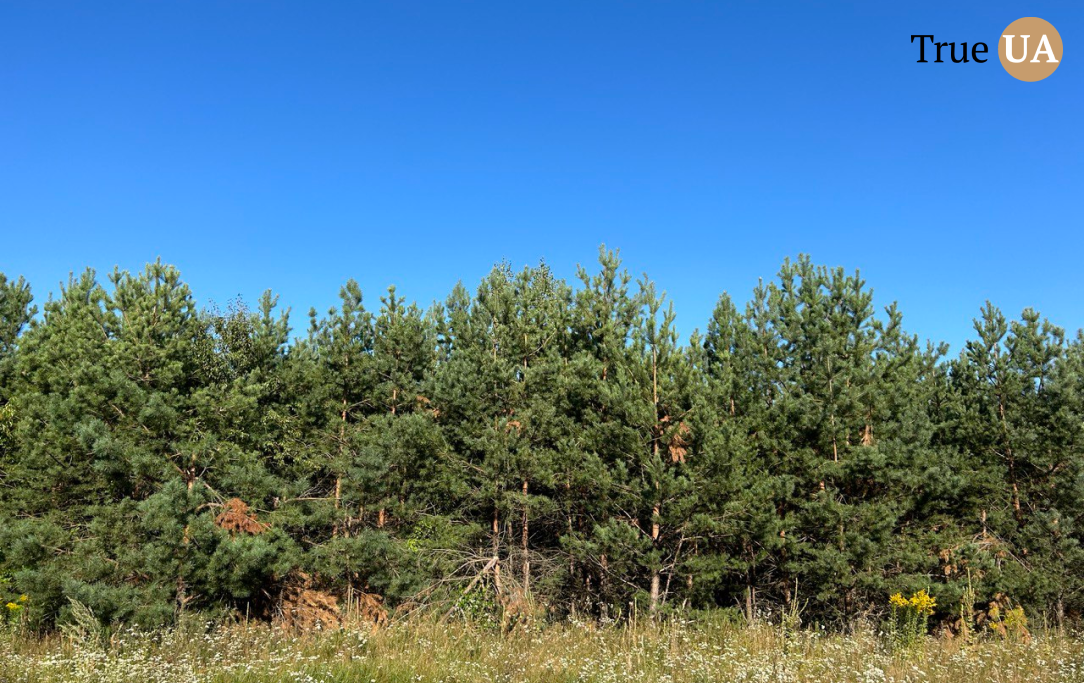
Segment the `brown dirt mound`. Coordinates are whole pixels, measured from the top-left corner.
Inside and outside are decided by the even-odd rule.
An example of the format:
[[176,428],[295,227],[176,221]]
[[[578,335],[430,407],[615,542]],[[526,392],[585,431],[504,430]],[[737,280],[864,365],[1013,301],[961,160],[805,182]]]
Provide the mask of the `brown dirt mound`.
[[374,630],[386,626],[388,621],[388,613],[383,604],[383,597],[374,593],[359,592],[354,594],[351,600],[350,611],[352,616],[365,623],[371,624]]
[[279,623],[286,628],[304,631],[333,629],[341,627],[341,622],[336,597],[319,591],[302,589],[292,592],[283,598],[279,619]]
[[277,618],[278,623],[285,628],[304,631],[333,629],[341,627],[342,619],[337,597],[328,593],[313,589],[311,576],[299,572],[292,582],[282,592]]
[[369,625],[375,630],[388,624],[388,613],[383,604],[383,597],[375,593],[359,592],[351,590],[345,598],[317,589],[311,576],[302,572],[297,572],[288,579],[286,587],[282,590],[275,621],[284,628],[300,631],[325,630],[363,624]]

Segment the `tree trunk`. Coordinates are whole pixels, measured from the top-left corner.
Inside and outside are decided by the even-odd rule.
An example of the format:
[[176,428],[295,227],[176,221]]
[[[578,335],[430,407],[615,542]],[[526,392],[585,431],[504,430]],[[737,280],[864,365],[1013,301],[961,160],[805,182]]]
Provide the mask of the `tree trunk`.
[[494,585],[498,594],[502,593],[502,588],[500,572],[499,549],[499,536],[500,526],[499,511],[495,502],[493,511],[492,524],[492,546],[493,556],[491,561],[493,568]]
[[1023,520],[1015,462],[1015,457],[1012,448],[1006,415],[1004,399],[999,386],[998,393],[998,404],[999,414],[1003,435],[1003,442],[1009,470],[1009,480],[1011,484],[1011,502],[1017,524],[1023,526]]
[[754,618],[754,602],[753,589],[749,575],[747,574],[746,581],[745,602],[747,623],[752,625]]
[[659,571],[653,571],[651,579],[650,594],[650,612],[653,613],[657,612],[661,588],[661,583]]
[[[652,378],[654,421],[653,430],[652,451],[655,461],[659,459],[660,420],[658,408],[659,404],[658,394],[657,361],[657,350],[653,345],[652,350]],[[660,495],[660,483],[655,481],[656,500],[652,510],[651,540],[653,549],[657,548],[660,535],[661,503],[658,499]],[[657,565],[652,567],[650,590],[649,610],[653,615],[657,611],[659,602],[661,583],[660,570]]]
[[[342,403],[341,420],[340,427],[339,444],[340,468],[342,465],[342,461],[345,451],[345,427],[347,416],[347,400],[344,396]],[[341,496],[342,478],[341,474],[337,476],[335,486],[335,509],[341,508]]]
[[[654,566],[652,570],[650,590],[650,598],[649,607],[651,614],[657,611],[660,595],[661,582],[660,571],[658,567]],[[657,547],[660,533],[659,515],[660,517],[660,506],[656,503],[652,511],[652,523],[651,532],[652,546]]]
[[525,595],[530,591],[530,563],[528,546],[529,532],[529,520],[527,500],[528,490],[528,482],[525,478],[522,485],[522,490],[524,497],[524,506],[522,522],[522,536],[521,541],[523,556],[522,566],[523,580],[523,591]]

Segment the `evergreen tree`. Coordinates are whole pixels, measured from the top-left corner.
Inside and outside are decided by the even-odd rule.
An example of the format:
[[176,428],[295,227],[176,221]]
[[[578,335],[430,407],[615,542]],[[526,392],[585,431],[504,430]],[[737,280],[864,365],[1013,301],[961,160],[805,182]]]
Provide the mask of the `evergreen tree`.
[[9,403],[11,394],[16,390],[13,384],[13,367],[20,335],[35,314],[35,309],[31,306],[32,296],[29,286],[22,277],[15,281],[9,281],[4,274],[0,272],[0,487],[4,486],[5,473],[10,467],[9,461],[10,453],[14,446],[15,411],[13,406]]
[[968,454],[972,471],[972,506],[964,516],[978,522],[982,564],[977,568],[989,593],[1004,592],[1022,601],[1051,606],[1059,620],[1064,618],[1066,600],[1079,600],[1078,569],[1080,565],[1079,536],[1074,523],[1079,516],[1080,486],[1079,420],[1073,420],[1073,359],[1067,356],[1063,332],[1027,308],[1019,322],[1009,322],[997,308],[987,303],[975,325],[978,336],[952,365],[952,379],[960,400],[953,424],[953,437],[958,448]]
[[438,375],[437,390],[440,421],[458,457],[457,462],[475,515],[489,517],[489,541],[495,589],[502,590],[500,569],[510,555],[518,557],[518,581],[525,592],[531,588],[531,519],[534,512],[546,514],[545,499],[532,493],[531,485],[552,487],[550,468],[562,431],[554,411],[555,388],[563,365],[560,353],[566,337],[569,290],[555,279],[545,264],[514,274],[506,265],[494,269],[483,282],[474,301],[467,304],[465,291],[460,289],[448,300],[443,328],[444,348],[449,354]]
[[564,522],[560,542],[569,556],[566,589],[573,603],[592,608],[596,602],[603,615],[608,615],[610,606],[622,607],[628,599],[629,577],[637,563],[636,552],[640,538],[629,514],[622,514],[619,520],[612,519],[615,513],[628,510],[617,498],[625,495],[624,482],[628,479],[623,457],[613,458],[614,439],[620,428],[618,413],[613,410],[623,395],[621,372],[641,309],[639,297],[630,290],[631,277],[622,269],[618,253],[600,249],[598,273],[592,274],[582,267],[577,271],[580,283],[571,312],[569,352],[559,390],[561,413],[575,428],[558,446],[555,461],[555,498]]
[[699,500],[693,510],[691,530],[697,540],[693,554],[686,562],[686,570],[695,592],[689,596],[697,605],[727,604],[739,595],[748,619],[753,620],[758,588],[770,591],[770,566],[782,543],[775,502],[781,494],[777,474],[769,466],[770,456],[760,444],[763,439],[766,410],[771,406],[772,379],[765,377],[761,351],[749,319],[741,316],[730,298],[724,294],[717,303],[702,344],[692,343],[693,362],[703,378],[701,389],[694,394],[693,429],[696,456],[692,462]]
[[758,285],[744,309],[724,294],[702,333],[680,342],[674,312],[646,275],[635,287],[615,252],[601,250],[597,270],[580,269],[574,288],[546,267],[495,267],[472,293],[461,284],[428,313],[389,289],[376,314],[368,312],[356,281],[342,287],[340,306],[312,319],[307,336],[291,341],[289,317],[269,292],[255,305],[201,310],[176,269],[157,261],[138,274],[115,271],[102,283],[92,270],[71,278],[37,318],[27,283],[0,278],[0,576],[32,596],[33,617],[46,626],[65,621],[77,601],[105,622],[163,625],[187,610],[229,610],[270,617],[302,586],[350,600],[360,592],[379,593],[391,602],[432,600],[509,610],[533,600],[554,610],[621,618],[629,607],[657,614],[673,609],[739,607],[748,619],[802,605],[807,617],[837,624],[882,610],[888,593],[930,589],[945,619],[1002,593],[1056,624],[1071,623],[1084,614],[1084,458],[1084,337],[1065,333],[1029,308],[1014,322],[987,304],[975,326],[977,335],[956,358],[945,360],[946,346],[919,345],[894,304],[879,312],[861,276],[814,265],[807,257],[785,262],[776,280]]

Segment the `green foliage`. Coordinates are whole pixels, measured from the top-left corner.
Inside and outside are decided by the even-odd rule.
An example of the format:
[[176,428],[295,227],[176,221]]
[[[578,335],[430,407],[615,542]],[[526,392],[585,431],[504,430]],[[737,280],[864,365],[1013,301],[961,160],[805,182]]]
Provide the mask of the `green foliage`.
[[649,278],[634,281],[604,248],[595,271],[581,268],[572,286],[543,264],[518,271],[500,264],[472,292],[458,284],[445,301],[425,312],[390,289],[370,311],[356,281],[343,286],[338,307],[311,316],[307,335],[292,341],[289,316],[267,292],[252,310],[238,302],[223,310],[200,310],[176,269],[156,261],[141,272],[75,275],[37,316],[26,282],[0,277],[0,570],[10,594],[31,596],[19,619],[38,628],[89,621],[165,625],[194,610],[272,616],[282,595],[301,583],[338,596],[379,593],[391,604],[449,600],[472,618],[514,612],[518,599],[556,614],[585,612],[606,618],[728,608],[752,622],[767,614],[838,623],[855,616],[890,612],[882,596],[929,588],[942,607],[918,627],[896,614],[899,632],[925,633],[928,619],[955,621],[958,607],[1012,594],[1036,616],[1061,624],[1084,615],[1084,336],[1069,336],[1028,308],[1013,322],[990,304],[980,312],[975,339],[955,358],[907,333],[895,304],[878,311],[861,276],[814,265],[806,256],[784,263],[776,280],[759,285],[744,308],[723,294],[705,328],[682,341],[673,309]]

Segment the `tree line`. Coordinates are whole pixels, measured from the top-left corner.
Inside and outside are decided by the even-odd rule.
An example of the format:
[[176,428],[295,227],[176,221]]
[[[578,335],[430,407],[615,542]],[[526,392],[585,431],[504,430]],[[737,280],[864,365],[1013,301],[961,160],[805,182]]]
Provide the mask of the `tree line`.
[[526,596],[554,612],[606,616],[720,608],[755,614],[796,607],[811,618],[838,623],[884,610],[889,593],[929,589],[948,620],[966,595],[1006,595],[1054,623],[1078,619],[1084,609],[1084,336],[1069,336],[1029,308],[1012,322],[989,303],[978,313],[973,338],[957,356],[907,333],[895,304],[879,311],[859,274],[789,259],[742,307],[723,294],[706,325],[683,342],[664,296],[649,279],[632,280],[614,252],[601,250],[598,264],[567,283],[543,264],[517,271],[499,264],[472,292],[461,285],[427,311],[389,290],[375,303],[366,302],[356,281],[342,287],[339,303],[297,335],[269,292],[252,308],[201,309],[176,269],[157,261],[141,272],[82,273],[36,310],[27,282],[0,277],[0,573],[9,591],[29,595],[28,612],[44,627],[64,620],[74,599],[106,622],[167,625],[184,609],[268,614],[284,587],[301,580],[332,595],[378,593],[395,606],[469,592]]

